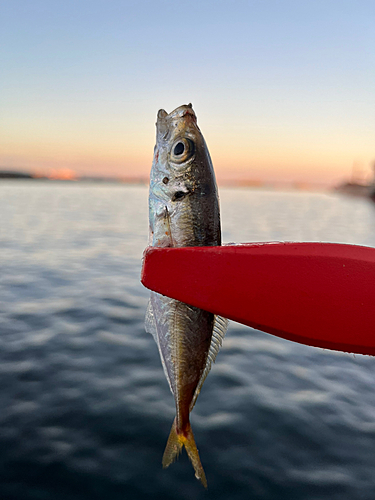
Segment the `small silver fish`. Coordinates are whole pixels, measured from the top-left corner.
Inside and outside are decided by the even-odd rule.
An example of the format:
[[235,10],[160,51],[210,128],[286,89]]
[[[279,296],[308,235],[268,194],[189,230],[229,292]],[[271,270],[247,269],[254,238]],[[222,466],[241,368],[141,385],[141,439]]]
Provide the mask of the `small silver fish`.
[[[195,113],[191,104],[180,106],[169,114],[164,110],[158,111],[156,127],[156,143],[150,179],[149,204],[149,245],[161,247],[210,246],[221,244],[221,232],[218,193],[212,163],[205,141],[198,127]],[[176,414],[163,457],[163,467],[168,467],[177,457],[184,446],[193,465],[196,476],[206,488],[207,483],[190,424],[189,415],[195,403],[204,381],[218,352],[227,328],[227,320],[210,313],[156,293],[152,291],[146,316],[145,329],[153,335],[158,347],[164,371],[175,399]],[[175,276],[179,280],[183,280],[183,276]]]

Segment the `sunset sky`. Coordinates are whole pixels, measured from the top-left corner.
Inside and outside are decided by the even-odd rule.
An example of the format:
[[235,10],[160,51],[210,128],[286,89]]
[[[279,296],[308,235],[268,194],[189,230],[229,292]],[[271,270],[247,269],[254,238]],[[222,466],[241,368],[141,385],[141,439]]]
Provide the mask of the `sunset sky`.
[[110,0],[12,0],[0,2],[0,170],[20,170],[44,173],[72,170],[79,175],[126,176],[147,176],[152,162],[156,113],[160,107],[169,111],[182,104],[192,102],[212,157],[219,181],[241,178],[268,181],[320,182],[333,184],[351,176],[353,170],[360,176],[369,175],[375,156],[375,0],[234,0],[230,1]]

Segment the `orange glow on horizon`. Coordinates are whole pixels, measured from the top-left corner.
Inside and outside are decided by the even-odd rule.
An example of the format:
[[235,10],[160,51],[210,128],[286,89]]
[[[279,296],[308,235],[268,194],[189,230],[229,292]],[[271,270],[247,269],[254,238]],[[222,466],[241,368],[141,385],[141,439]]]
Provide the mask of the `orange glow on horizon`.
[[[321,183],[332,185],[352,177],[353,162],[361,166],[361,176],[365,179],[372,178],[371,167],[374,152],[370,151],[367,142],[362,144],[357,137],[352,138],[354,142],[345,141],[345,137],[337,137],[329,136],[324,139],[315,135],[294,134],[290,131],[278,134],[273,131],[254,131],[250,138],[244,129],[240,135],[234,131],[216,130],[210,122],[204,126],[208,133],[203,130],[213,162],[218,182],[241,182],[257,184],[273,182],[310,183]],[[7,131],[1,146],[0,157],[0,170],[13,170],[28,171],[34,175],[60,179],[74,179],[84,176],[113,177],[128,179],[148,179],[152,162],[154,142],[154,130],[151,126],[146,130],[134,130],[132,135],[121,136],[118,131],[112,135],[108,131],[104,137],[95,134],[91,137],[66,139],[62,137],[43,135],[24,135],[21,141],[16,132]]]
[[68,168],[62,168],[60,169],[53,169],[45,176],[48,178],[52,180],[68,180],[73,181],[78,179],[77,173],[73,170]]

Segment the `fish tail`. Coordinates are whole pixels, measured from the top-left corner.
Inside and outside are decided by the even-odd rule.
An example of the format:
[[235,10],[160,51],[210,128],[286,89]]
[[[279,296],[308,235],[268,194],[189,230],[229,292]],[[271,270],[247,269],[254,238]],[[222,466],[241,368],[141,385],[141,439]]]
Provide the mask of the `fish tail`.
[[175,461],[182,450],[184,445],[188,455],[188,456],[194,468],[196,478],[200,480],[205,488],[207,488],[207,480],[202,466],[192,430],[189,421],[183,432],[177,432],[177,423],[175,417],[164,453],[162,461],[163,467],[165,468]]
[[182,450],[183,446],[183,441],[179,437],[177,433],[176,426],[176,418],[174,419],[170,433],[164,453],[162,461],[163,468],[166,468],[174,462],[178,457]]

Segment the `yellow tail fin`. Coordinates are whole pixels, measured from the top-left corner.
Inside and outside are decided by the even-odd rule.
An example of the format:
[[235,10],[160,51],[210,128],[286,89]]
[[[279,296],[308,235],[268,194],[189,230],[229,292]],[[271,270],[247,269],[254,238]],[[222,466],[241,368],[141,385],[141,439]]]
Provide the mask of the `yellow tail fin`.
[[195,472],[195,477],[200,480],[205,488],[207,488],[207,483],[204,471],[201,463],[191,427],[189,423],[185,431],[178,434],[176,424],[176,418],[172,425],[171,431],[169,436],[163,457],[162,462],[164,468],[168,467],[172,463],[177,459],[184,445]]

